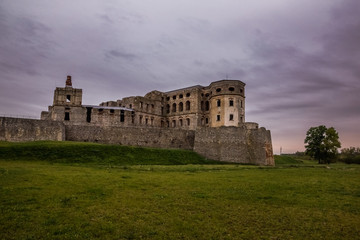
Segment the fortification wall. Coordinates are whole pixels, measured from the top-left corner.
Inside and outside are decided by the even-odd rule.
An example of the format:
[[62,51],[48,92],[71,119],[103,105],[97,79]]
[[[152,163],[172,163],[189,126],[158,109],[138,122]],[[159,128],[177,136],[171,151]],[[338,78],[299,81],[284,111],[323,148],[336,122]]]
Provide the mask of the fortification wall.
[[13,142],[28,141],[38,141],[42,140],[61,141],[65,141],[65,128],[64,124],[60,122],[39,120],[29,119],[11,118],[5,117],[0,117],[0,141],[9,141]]
[[274,162],[270,132],[264,128],[254,129],[249,129],[244,126],[243,128],[235,127],[205,128],[199,129],[195,133],[194,151],[208,158],[222,161],[261,165],[274,165]]
[[195,132],[194,130],[158,128],[94,126],[95,125],[66,125],[59,121],[41,120],[24,119],[0,117],[0,141],[34,141],[45,140],[62,141],[66,140],[71,141],[97,142],[101,143],[148,147],[182,149],[192,150],[210,159],[231,162],[261,165],[274,165],[270,131],[263,128],[257,128],[257,125],[251,126],[243,125],[243,127],[198,128]]
[[66,125],[66,140],[73,141],[80,141],[93,142],[117,144],[125,145],[162,148],[171,148],[192,150],[194,145],[195,132],[193,131],[177,129],[152,128],[130,127],[108,127],[104,126]]

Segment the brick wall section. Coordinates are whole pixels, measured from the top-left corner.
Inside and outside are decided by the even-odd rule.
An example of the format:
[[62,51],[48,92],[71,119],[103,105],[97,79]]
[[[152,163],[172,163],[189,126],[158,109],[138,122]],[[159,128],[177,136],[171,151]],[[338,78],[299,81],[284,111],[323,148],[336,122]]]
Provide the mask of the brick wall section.
[[10,118],[4,117],[0,117],[0,141],[9,141],[13,142],[28,141],[37,141],[44,140],[57,141],[61,141],[65,140],[65,128],[64,124],[60,122],[29,119]]
[[194,145],[194,131],[177,129],[148,128],[132,127],[113,127],[93,126],[77,125],[79,126],[70,125],[66,125],[66,140],[71,141],[80,141],[93,142],[117,144],[125,145],[162,148],[168,148],[192,150]]
[[266,130],[265,128],[253,129],[249,129],[245,127],[236,127],[204,128],[196,130],[194,147],[194,151],[208,158],[222,161],[261,165],[274,165],[274,160],[273,156],[270,131]]

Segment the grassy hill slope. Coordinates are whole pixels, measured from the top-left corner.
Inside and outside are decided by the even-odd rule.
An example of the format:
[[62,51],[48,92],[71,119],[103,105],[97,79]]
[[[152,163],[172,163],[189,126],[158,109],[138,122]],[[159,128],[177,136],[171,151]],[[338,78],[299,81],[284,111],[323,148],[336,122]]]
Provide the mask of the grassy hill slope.
[[45,161],[57,163],[91,163],[100,164],[123,165],[173,165],[196,164],[221,164],[221,162],[206,159],[194,152],[185,150],[163,149],[148,148],[113,145],[98,144],[94,143],[70,142],[62,142],[39,141],[35,142],[24,142],[18,143],[0,142],[0,159],[4,160]]

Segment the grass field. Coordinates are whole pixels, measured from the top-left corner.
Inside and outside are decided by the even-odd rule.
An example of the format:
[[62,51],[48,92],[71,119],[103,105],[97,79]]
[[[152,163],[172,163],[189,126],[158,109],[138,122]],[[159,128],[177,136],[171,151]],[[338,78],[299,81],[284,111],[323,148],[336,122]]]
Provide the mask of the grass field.
[[[62,150],[56,150],[60,156],[37,159],[14,154],[15,160],[5,156],[4,152],[15,152],[27,145],[0,143],[0,239],[360,239],[360,166],[356,165],[335,164],[325,167],[293,159],[277,158],[278,167],[262,167],[224,164],[218,165],[201,158],[202,163],[179,165],[171,165],[171,151],[167,152],[169,160],[163,159],[168,165],[149,165],[151,161],[144,156],[138,158],[135,166],[128,162],[122,163],[110,154],[102,159],[97,156],[87,160],[80,157],[61,162]],[[65,143],[79,149],[87,144]],[[192,163],[196,159],[184,160],[178,164]],[[43,147],[50,143],[36,143]],[[100,152],[102,145],[95,145]],[[142,149],[144,155],[150,149]],[[148,165],[139,164],[144,160]]]

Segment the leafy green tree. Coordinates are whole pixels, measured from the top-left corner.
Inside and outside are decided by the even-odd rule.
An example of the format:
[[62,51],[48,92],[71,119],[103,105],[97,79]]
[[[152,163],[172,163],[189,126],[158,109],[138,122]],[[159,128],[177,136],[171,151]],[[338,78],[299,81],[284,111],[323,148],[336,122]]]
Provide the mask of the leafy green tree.
[[306,149],[305,153],[310,156],[317,160],[319,164],[324,163],[330,163],[331,160],[336,158],[338,153],[337,149],[341,147],[341,143],[339,141],[339,137],[337,131],[333,127],[327,128],[323,125],[316,127],[311,127],[307,132],[305,140],[305,149]]

